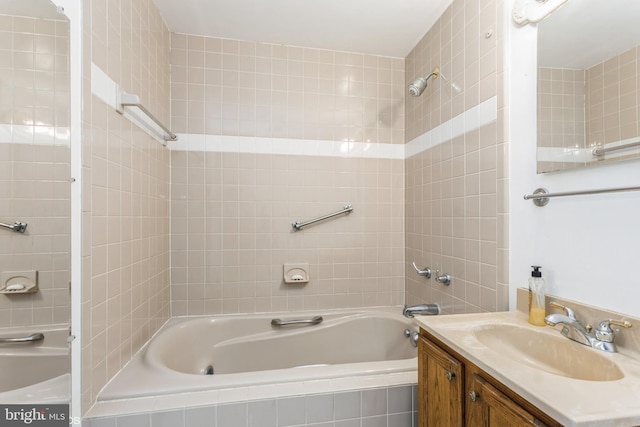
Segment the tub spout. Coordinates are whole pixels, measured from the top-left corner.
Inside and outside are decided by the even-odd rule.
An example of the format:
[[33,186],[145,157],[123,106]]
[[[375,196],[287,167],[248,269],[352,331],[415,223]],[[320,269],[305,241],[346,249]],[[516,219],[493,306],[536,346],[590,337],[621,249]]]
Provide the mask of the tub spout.
[[440,312],[439,304],[435,303],[425,304],[410,306],[405,305],[403,309],[403,315],[406,317],[411,318],[416,315],[438,315]]

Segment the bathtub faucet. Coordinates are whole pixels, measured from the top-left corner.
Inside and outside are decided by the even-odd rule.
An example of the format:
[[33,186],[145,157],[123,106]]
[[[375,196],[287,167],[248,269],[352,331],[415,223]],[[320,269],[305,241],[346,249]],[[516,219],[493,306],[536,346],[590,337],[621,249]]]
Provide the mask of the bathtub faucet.
[[440,306],[436,303],[429,304],[425,304],[410,306],[405,305],[402,312],[405,317],[411,318],[416,315],[438,315],[440,312]]

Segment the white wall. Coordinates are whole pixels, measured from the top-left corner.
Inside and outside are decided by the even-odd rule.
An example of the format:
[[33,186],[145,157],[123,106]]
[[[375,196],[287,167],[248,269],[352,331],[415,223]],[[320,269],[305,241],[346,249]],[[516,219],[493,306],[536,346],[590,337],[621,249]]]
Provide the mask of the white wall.
[[556,173],[537,175],[535,171],[536,150],[535,111],[536,29],[534,25],[519,27],[509,19],[509,40],[507,65],[509,69],[508,90],[509,94],[510,188],[510,305],[514,308],[516,288],[526,286],[531,264],[542,265],[548,284],[548,293],[566,298],[636,316],[640,315],[640,281],[637,274],[640,254],[640,192],[617,193],[553,198],[546,207],[538,208],[530,201],[523,200],[523,195],[532,193],[539,186],[554,192],[640,185],[640,161],[632,161]]

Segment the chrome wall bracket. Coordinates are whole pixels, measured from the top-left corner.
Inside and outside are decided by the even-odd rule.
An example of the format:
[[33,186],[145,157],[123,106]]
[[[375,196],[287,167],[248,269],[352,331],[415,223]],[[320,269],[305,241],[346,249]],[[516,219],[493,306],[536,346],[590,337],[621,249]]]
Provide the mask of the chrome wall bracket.
[[[547,205],[549,202],[549,197],[544,197],[544,195],[549,194],[548,190],[544,188],[538,188],[533,192],[532,196],[539,196],[537,197],[532,197],[530,198],[533,202],[535,206],[539,207],[543,207]],[[526,201],[528,196],[525,196]]]

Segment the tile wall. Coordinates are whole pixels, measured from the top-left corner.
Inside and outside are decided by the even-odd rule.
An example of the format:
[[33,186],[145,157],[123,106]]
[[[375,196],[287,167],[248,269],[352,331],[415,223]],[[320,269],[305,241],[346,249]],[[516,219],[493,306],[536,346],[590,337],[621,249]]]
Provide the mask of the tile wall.
[[[637,140],[640,135],[640,129],[638,123],[640,119],[640,91],[638,83],[639,72],[637,66],[640,56],[640,48],[636,47],[585,70],[538,68],[538,146],[574,150],[584,148],[585,154],[580,157],[573,156],[560,165],[558,161],[538,162],[538,168],[540,172],[579,167],[596,160],[588,150],[608,144],[627,143]],[[624,158],[637,158],[640,154],[628,151],[614,154],[613,158],[617,160]],[[557,157],[563,158],[561,151]]]
[[378,388],[261,400],[250,400],[242,402],[184,408],[183,409],[107,417],[98,417],[84,420],[88,427],[153,427],[158,426],[185,427],[286,427],[375,427],[379,426],[410,427],[417,425],[417,390],[415,385],[407,385],[384,388]]
[[[455,0],[406,59],[406,81],[413,81],[417,76],[428,75],[436,65],[441,69],[441,77],[431,82],[420,98],[406,97],[406,137],[408,142],[444,123],[452,128],[451,133],[459,135],[429,149],[408,158],[405,164],[406,290],[408,303],[438,302],[445,313],[457,313],[504,310],[508,308],[508,204],[507,188],[508,184],[507,153],[504,125],[504,102],[502,98],[502,26],[502,2],[489,0]],[[497,120],[475,129],[463,120],[458,120],[463,113],[483,102],[496,98]],[[418,276],[410,265],[414,261],[421,268],[426,266],[452,276],[451,286],[447,286]],[[470,131],[460,132],[458,126],[464,126]]]
[[[403,258],[404,232],[403,159],[395,157],[364,157],[348,152],[353,144],[367,148],[399,145],[404,142],[404,63],[403,59],[172,34],[171,73],[172,125],[184,141],[198,137],[204,142],[193,149],[188,142],[172,152],[172,236],[171,251],[172,315],[186,315],[303,310],[400,304],[404,301]],[[284,285],[282,277],[284,263],[309,263],[311,281],[305,285]],[[290,224],[336,211],[352,203],[354,213],[293,233]],[[227,136],[239,144],[232,150],[224,148]],[[293,149],[273,151],[270,144],[282,143]],[[332,151],[336,141],[344,150]]]
[[412,83],[417,77],[429,75],[436,66],[441,70],[438,79],[430,79],[427,88],[421,96],[416,98],[407,95],[405,102],[405,130],[407,142],[461,114],[482,102],[496,95],[498,90],[496,72],[501,46],[499,42],[501,28],[497,25],[496,16],[500,0],[454,0],[448,8],[413,49],[405,59],[405,80]]
[[640,71],[637,66],[640,61],[640,47],[635,47],[619,55],[586,70],[587,124],[588,145],[592,146],[598,144],[614,142],[640,136],[640,115],[640,79]]
[[552,147],[569,147],[573,148],[584,147],[585,141],[585,70],[538,68],[538,124],[539,146]]
[[[171,125],[185,143],[169,153],[91,94],[89,76],[85,80],[83,165],[85,169],[84,225],[83,316],[87,317],[83,353],[83,404],[90,405],[99,390],[168,316],[170,281],[172,315],[210,314],[403,304],[425,301],[439,301],[446,312],[493,310],[507,308],[507,201],[507,147],[504,141],[504,106],[499,89],[502,85],[500,1],[456,0],[405,60],[181,35],[169,35],[151,0],[138,3],[85,2],[85,71],[95,64],[126,91],[137,94],[162,119],[168,118],[167,105],[171,105]],[[497,120],[405,160],[401,157],[351,155],[350,144],[400,146],[492,98],[497,100]],[[406,267],[410,260],[441,268],[454,277],[451,287],[423,286]],[[283,262],[309,262],[312,281],[304,286],[284,286],[281,276]],[[405,82],[431,70],[437,64],[443,73],[419,99],[405,99]],[[290,223],[338,210],[351,202],[355,213],[294,233]],[[259,145],[278,142],[313,147],[308,153],[272,151]],[[346,155],[323,147],[347,146]],[[232,138],[237,145],[229,149],[224,138]],[[169,62],[171,66],[171,92],[169,101]]]
[[32,18],[1,15],[0,20],[0,109],[0,222],[12,224],[18,220],[28,224],[25,234],[0,230],[0,264],[2,272],[30,271],[37,270],[39,291],[33,294],[13,295],[0,295],[0,327],[63,324],[69,324],[70,206],[70,159],[68,135],[69,115],[69,84],[68,69],[69,35],[67,22]]
[[125,2],[85,0],[83,4],[83,133],[82,138],[83,186],[83,240],[82,244],[83,260],[82,298],[83,302],[82,396],[83,412],[93,403],[99,391],[106,383],[150,337],[169,316],[169,151],[156,140],[124,118],[92,93],[91,70],[93,65],[99,68],[124,91],[139,95],[144,105],[167,123],[169,116],[169,33],[152,0]]
[[560,159],[565,158],[570,161],[561,162],[557,161],[545,161],[541,155],[537,164],[538,172],[544,172],[562,169],[569,169],[586,165],[586,160],[578,161],[575,156],[564,157],[563,152],[565,148],[573,150],[580,148],[586,148],[586,104],[585,70],[577,70],[546,68],[538,68],[537,111],[537,125],[538,139],[537,143],[539,147],[551,147],[563,150],[558,153]]
[[404,63],[403,59],[325,50],[186,35],[173,33],[171,39],[171,120],[174,131],[182,133],[216,135],[233,135],[314,140],[404,144]]

